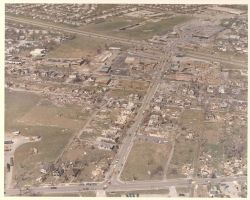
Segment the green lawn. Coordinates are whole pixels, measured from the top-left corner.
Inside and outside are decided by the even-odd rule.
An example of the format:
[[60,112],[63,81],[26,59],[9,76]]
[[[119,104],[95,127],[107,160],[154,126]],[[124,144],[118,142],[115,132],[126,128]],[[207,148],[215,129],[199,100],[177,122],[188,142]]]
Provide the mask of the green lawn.
[[125,26],[132,25],[143,21],[143,19],[139,19],[135,18],[122,16],[123,17],[114,17],[109,19],[102,23],[96,24],[91,24],[81,27],[83,30],[96,32],[98,33],[112,35],[126,38],[139,40],[148,39],[152,37],[154,35],[159,35],[167,33],[168,31],[172,31],[173,27],[178,24],[182,23],[190,19],[189,17],[183,16],[178,16],[171,18],[164,19],[160,21],[157,22],[147,21],[144,25],[136,27],[132,29],[120,30],[118,29]]
[[[30,183],[35,182],[35,178],[38,178],[40,174],[39,169],[39,164],[46,162],[53,162],[60,154],[63,148],[64,148],[72,134],[71,130],[58,127],[36,126],[23,123],[18,123],[18,120],[31,110],[43,97],[30,93],[24,92],[11,92],[5,89],[5,130],[8,131],[16,130],[20,130],[21,134],[28,137],[33,136],[41,136],[41,141],[33,143],[27,143],[17,148],[14,155],[15,164],[14,173],[14,179],[19,180],[19,184]],[[37,155],[32,153],[33,148],[36,148],[38,151]],[[35,113],[38,115],[40,113]]]
[[5,130],[7,131],[11,131],[14,127],[15,129],[16,120],[17,120],[30,110],[38,103],[41,98],[40,96],[30,93],[18,92],[14,92],[7,90],[5,90]]

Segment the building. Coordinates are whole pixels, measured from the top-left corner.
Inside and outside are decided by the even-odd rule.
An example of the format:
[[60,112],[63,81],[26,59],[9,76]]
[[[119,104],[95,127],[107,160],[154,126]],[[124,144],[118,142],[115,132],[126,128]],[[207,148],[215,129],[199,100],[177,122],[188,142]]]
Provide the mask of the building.
[[6,140],[5,139],[4,144],[13,144],[13,141],[11,140]]
[[103,65],[105,66],[101,66],[99,72],[104,73],[108,73],[110,71],[111,67],[112,66]]
[[18,131],[13,131],[12,134],[17,136],[17,135],[21,134],[20,133],[19,129]]
[[108,150],[112,150],[115,146],[115,144],[109,143],[104,141],[100,141],[99,143],[98,141],[98,148],[101,149]]
[[95,83],[103,85],[108,85],[110,83],[111,79],[110,77],[106,76],[101,76],[96,78]]
[[123,61],[127,64],[131,64],[134,63],[135,59],[134,57],[126,57],[125,61]]
[[33,57],[43,57],[45,54],[45,49],[35,49],[29,53],[31,54],[30,55]]

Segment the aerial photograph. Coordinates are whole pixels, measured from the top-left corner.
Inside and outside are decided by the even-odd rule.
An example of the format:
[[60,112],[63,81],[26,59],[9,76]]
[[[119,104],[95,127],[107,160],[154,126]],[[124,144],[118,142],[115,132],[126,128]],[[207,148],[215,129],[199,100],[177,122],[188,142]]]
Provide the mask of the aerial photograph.
[[9,3],[5,5],[4,72],[4,168],[4,196],[69,197],[135,197],[226,198],[247,198],[247,141],[248,53],[248,4],[90,4],[56,3]]

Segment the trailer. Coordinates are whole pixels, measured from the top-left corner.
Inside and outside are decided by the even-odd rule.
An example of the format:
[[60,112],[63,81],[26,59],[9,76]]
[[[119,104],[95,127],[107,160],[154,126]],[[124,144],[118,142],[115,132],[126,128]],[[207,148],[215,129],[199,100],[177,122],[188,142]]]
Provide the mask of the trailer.
[[6,166],[7,166],[7,172],[10,172],[10,164],[8,162]]
[[11,140],[6,140],[5,139],[4,144],[13,144],[13,141]]
[[12,156],[10,159],[10,166],[14,166],[14,158]]

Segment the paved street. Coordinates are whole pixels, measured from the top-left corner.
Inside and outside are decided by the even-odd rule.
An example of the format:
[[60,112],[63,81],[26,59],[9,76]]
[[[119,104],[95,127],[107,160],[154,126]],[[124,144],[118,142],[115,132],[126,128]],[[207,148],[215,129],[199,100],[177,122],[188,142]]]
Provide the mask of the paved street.
[[[246,181],[248,177],[244,176],[241,176],[243,177],[228,177],[208,178],[204,178],[188,179],[182,178],[157,181],[139,181],[119,183],[110,186],[106,191],[110,192],[119,191],[126,191],[153,190],[164,189],[168,188],[172,186],[189,186],[193,184],[198,184],[217,183],[237,181]],[[83,186],[83,184],[71,184],[73,185],[62,186],[58,186],[54,189],[49,186],[31,187],[27,189],[23,188],[21,191],[22,194],[25,194],[26,191],[29,194],[39,194],[44,193],[48,194],[55,193],[77,193],[82,191],[86,191],[86,186]],[[92,191],[101,190],[103,189],[103,183],[101,183],[94,186],[88,186],[88,190]],[[6,192],[7,195],[19,195],[20,193],[20,189],[7,189]]]
[[[170,189],[170,193],[177,197],[175,186],[192,186],[196,184],[200,184],[217,183],[239,181],[246,181],[248,177],[244,176],[221,177],[213,178],[182,178],[170,179],[166,176],[168,167],[170,164],[175,148],[175,139],[167,141],[171,143],[172,147],[169,158],[166,160],[165,165],[163,180],[135,181],[121,181],[121,175],[125,166],[135,141],[140,138],[156,142],[166,142],[165,139],[150,136],[138,135],[139,128],[143,120],[144,114],[151,102],[157,90],[161,83],[163,74],[170,66],[172,56],[178,51],[177,47],[179,43],[185,43],[185,37],[183,37],[180,27],[174,29],[180,36],[180,38],[169,39],[165,46],[159,45],[164,51],[159,50],[156,56],[144,53],[131,52],[131,55],[135,55],[149,58],[154,60],[158,60],[158,69],[152,78],[151,83],[140,105],[141,105],[136,115],[133,120],[134,121],[130,128],[127,130],[125,138],[124,138],[114,159],[105,175],[104,181],[95,183],[62,183],[52,187],[51,185],[42,185],[35,187],[31,186],[22,188],[11,188],[10,179],[11,179],[12,169],[6,182],[8,187],[5,190],[7,196],[38,194],[78,193],[84,191],[96,191],[99,196],[105,196],[105,191],[109,192],[122,191],[158,190],[161,189]],[[18,18],[16,17],[6,16],[7,20],[35,25],[40,27],[51,28],[61,31],[96,38],[100,38],[106,40],[116,41],[125,44],[135,46],[149,47],[152,45],[145,41],[140,41],[132,40],[106,35],[99,34],[80,30],[76,28],[69,28],[58,25],[49,24],[45,22],[39,22],[32,20]],[[247,67],[247,62],[229,60],[198,52],[191,52],[189,51],[184,54],[189,57],[232,65],[242,67]],[[88,119],[80,131],[73,136],[65,147],[56,161],[61,157],[76,137],[79,138],[90,123],[96,116],[97,112],[106,104],[102,104],[99,109],[96,109]],[[117,79],[121,78],[129,80],[131,78],[115,75],[111,75],[112,79]],[[14,91],[28,91],[24,89],[9,88]],[[35,91],[32,90],[29,92],[42,93],[41,91]],[[237,100],[237,102],[246,103],[246,101]],[[58,84],[53,82],[50,84]],[[51,92],[51,94],[57,94],[52,92]],[[12,156],[14,152],[10,155]]]

